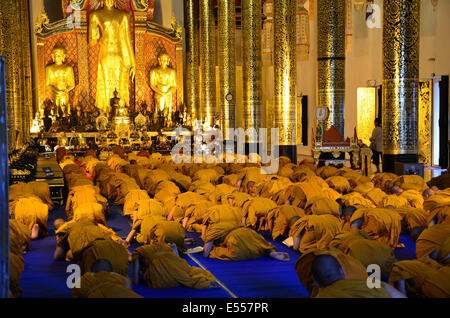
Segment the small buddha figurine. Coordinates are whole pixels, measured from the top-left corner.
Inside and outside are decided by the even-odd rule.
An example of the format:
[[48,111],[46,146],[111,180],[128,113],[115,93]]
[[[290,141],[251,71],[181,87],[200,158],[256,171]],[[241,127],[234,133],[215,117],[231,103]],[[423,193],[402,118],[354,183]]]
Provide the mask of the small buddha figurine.
[[154,92],[155,106],[157,110],[163,112],[165,119],[165,126],[169,127],[173,124],[171,123],[172,117],[172,94],[176,92],[176,71],[169,67],[170,58],[168,54],[162,53],[158,58],[159,66],[151,70],[150,75],[150,86]]
[[[118,94],[117,88],[114,92],[114,97],[110,99],[110,104],[111,114],[110,112],[109,116],[111,120],[113,116],[118,116],[117,111],[119,110],[120,106],[120,99],[118,96],[119,92]],[[109,114],[101,114],[107,117],[108,115]]]
[[73,68],[70,65],[64,64],[66,56],[64,49],[60,47],[55,47],[51,55],[54,63],[46,67],[46,86],[51,90],[53,103],[56,107],[56,114],[61,115],[65,117],[70,115],[71,111],[70,107],[69,92],[75,88],[75,81]]

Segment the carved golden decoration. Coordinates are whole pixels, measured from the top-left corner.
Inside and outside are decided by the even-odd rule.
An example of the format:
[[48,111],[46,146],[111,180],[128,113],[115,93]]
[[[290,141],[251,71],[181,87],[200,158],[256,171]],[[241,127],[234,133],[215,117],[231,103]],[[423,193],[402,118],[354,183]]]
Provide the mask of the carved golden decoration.
[[186,103],[185,106],[187,113],[192,114],[192,119],[198,119],[199,109],[199,52],[200,48],[199,43],[199,23],[198,19],[199,9],[197,0],[184,0],[184,6],[185,14],[184,12],[185,35],[186,51],[185,66],[185,78],[184,82],[185,88],[185,99]]
[[[262,4],[260,0],[248,0],[242,2],[242,12],[243,56],[243,117],[244,129],[254,128],[257,130],[261,127],[262,119],[262,63],[261,40],[262,14]],[[257,142],[254,140],[249,140],[250,143]]]
[[373,87],[359,87],[357,90],[357,133],[358,139],[361,139],[366,145],[370,145],[370,139],[373,130],[375,126],[374,122],[376,115],[376,89]]
[[426,166],[431,166],[432,144],[431,142],[432,138],[432,80],[423,80],[419,82],[419,107],[418,116],[419,120],[418,124],[419,138],[419,162],[424,164]]
[[344,121],[345,79],[345,0],[318,0],[318,6],[317,10],[318,14],[318,75],[317,106],[324,106],[329,108],[329,114],[328,119],[324,121],[324,132],[331,126],[334,126],[343,137],[345,128]]
[[200,70],[200,119],[208,121],[209,125],[213,127],[213,121],[217,114],[216,105],[216,46],[215,42],[216,36],[216,31],[214,17],[214,4],[212,0],[199,0],[200,22]]
[[223,0],[218,2],[218,14],[219,60],[219,107],[221,115],[221,121],[220,125],[223,133],[224,140],[229,140],[235,136],[228,136],[229,128],[236,128],[236,76],[235,41],[235,23],[236,19],[235,14],[235,0]]
[[396,0],[384,2],[383,55],[383,121],[383,154],[395,155],[412,154],[418,154],[418,97],[419,56],[420,26],[420,0]]
[[275,127],[280,128],[279,145],[296,145],[297,141],[297,124],[296,85],[296,14],[297,4],[295,0],[274,0],[274,33],[275,37],[274,68],[274,107]]
[[[29,9],[27,0],[1,0],[0,5],[0,55],[5,57],[5,68],[7,103],[8,147],[9,151],[22,148],[29,139],[32,119],[33,115],[31,73],[30,24]],[[47,23],[47,19],[42,23]]]

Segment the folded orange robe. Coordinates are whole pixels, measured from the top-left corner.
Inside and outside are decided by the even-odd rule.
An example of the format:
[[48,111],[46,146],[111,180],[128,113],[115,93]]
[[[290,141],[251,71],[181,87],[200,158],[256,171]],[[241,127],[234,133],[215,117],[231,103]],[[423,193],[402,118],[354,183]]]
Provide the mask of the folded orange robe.
[[81,288],[73,288],[71,292],[71,298],[143,298],[131,289],[131,283],[129,279],[117,273],[101,271],[94,274],[95,273],[88,272],[81,277],[80,284]]
[[447,195],[445,191],[440,191],[423,202],[424,209],[430,212],[428,222],[430,222],[435,219],[436,224],[450,224],[450,195]]
[[344,204],[347,207],[351,206],[358,207],[356,206],[370,208],[375,208],[374,204],[371,200],[367,199],[357,192],[352,192],[342,196],[340,199]]
[[373,188],[373,189],[362,195],[366,198],[372,201],[372,203],[376,206],[381,206],[384,198],[387,194],[379,188]]
[[411,190],[406,190],[402,192],[399,196],[406,199],[411,206],[415,208],[423,208],[424,199],[423,198],[422,193],[421,193],[416,190],[410,189]]
[[386,195],[382,200],[377,207],[382,208],[389,206],[391,206],[395,208],[393,209],[411,207],[411,206],[407,199],[404,197],[398,195],[392,194],[394,195]]
[[148,265],[145,270],[144,279],[150,288],[172,288],[182,286],[198,289],[210,288],[210,283],[216,279],[210,272],[194,266],[190,266],[186,261],[175,254],[170,246],[161,242],[150,245],[146,245],[139,247],[134,251],[132,256],[134,260],[138,258],[145,261]]
[[31,230],[24,224],[14,219],[9,219],[9,232],[10,252],[20,255],[23,253],[24,247],[27,251],[29,249],[31,240]]
[[290,230],[289,236],[293,237],[294,239],[298,236],[301,235],[299,250],[302,253],[311,248],[326,248],[334,237],[341,232],[339,219],[333,215],[327,214],[323,215],[308,215],[296,221]]

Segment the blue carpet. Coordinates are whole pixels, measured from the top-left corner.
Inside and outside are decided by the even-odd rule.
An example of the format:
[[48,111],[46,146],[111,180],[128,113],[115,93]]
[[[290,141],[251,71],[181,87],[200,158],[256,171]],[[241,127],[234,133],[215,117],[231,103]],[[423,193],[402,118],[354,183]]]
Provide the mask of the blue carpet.
[[[279,251],[287,252],[290,256],[290,262],[283,262],[266,257],[244,261],[223,261],[215,259],[206,258],[200,253],[193,255],[204,266],[231,291],[240,298],[297,298],[308,297],[307,291],[300,283],[294,268],[295,263],[301,254],[269,239],[268,233],[261,233],[266,239],[276,246]],[[37,240],[31,242],[31,251],[24,255],[25,263],[25,268],[22,274],[20,285],[23,290],[22,298],[65,298],[70,297],[70,290],[66,285],[67,276],[66,269],[70,263],[53,261],[53,253],[56,246],[56,239],[54,234],[53,221],[57,218],[65,218],[64,206],[62,206],[49,213],[49,235],[45,238]],[[133,285],[133,290],[144,297],[149,298],[227,298],[232,297],[222,288],[200,290],[183,287],[167,289],[153,289],[140,285]],[[131,229],[129,220],[122,216],[122,208],[110,204],[112,215],[107,218],[108,226],[125,239]],[[406,248],[397,248],[394,252],[397,260],[415,259],[415,244],[408,235],[401,234],[400,241]],[[187,237],[195,238],[196,242],[194,246],[204,245],[198,233],[186,233]],[[192,266],[198,266],[189,256],[182,256]],[[130,248],[131,253],[139,245],[133,244]]]

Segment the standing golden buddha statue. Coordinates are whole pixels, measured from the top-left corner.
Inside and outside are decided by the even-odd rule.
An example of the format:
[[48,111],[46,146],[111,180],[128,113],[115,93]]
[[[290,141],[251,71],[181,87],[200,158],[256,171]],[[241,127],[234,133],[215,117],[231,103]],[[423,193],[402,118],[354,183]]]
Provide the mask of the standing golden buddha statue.
[[[69,92],[75,88],[75,81],[73,68],[70,65],[64,64],[66,57],[65,50],[61,47],[55,47],[51,55],[54,63],[46,67],[46,86],[52,91],[52,99],[56,109],[55,108],[56,115],[65,117],[71,115]],[[41,112],[42,118],[45,112],[42,108]]]
[[170,127],[172,124],[172,93],[176,92],[176,71],[169,67],[170,57],[167,53],[163,53],[158,56],[159,66],[151,70],[150,75],[150,84],[151,88],[154,92],[155,105],[156,110],[164,114],[165,121],[166,127]]
[[134,52],[131,41],[130,15],[124,11],[115,8],[115,0],[102,0],[103,7],[91,13],[89,20],[89,41],[91,46],[96,45],[99,41],[100,47],[98,62],[97,90],[96,97],[96,107],[100,109],[101,113],[108,118],[111,112],[110,105],[110,101],[116,89],[123,100],[128,107],[130,98],[129,93],[130,81],[129,83],[130,76],[133,82],[135,77],[136,65]]

